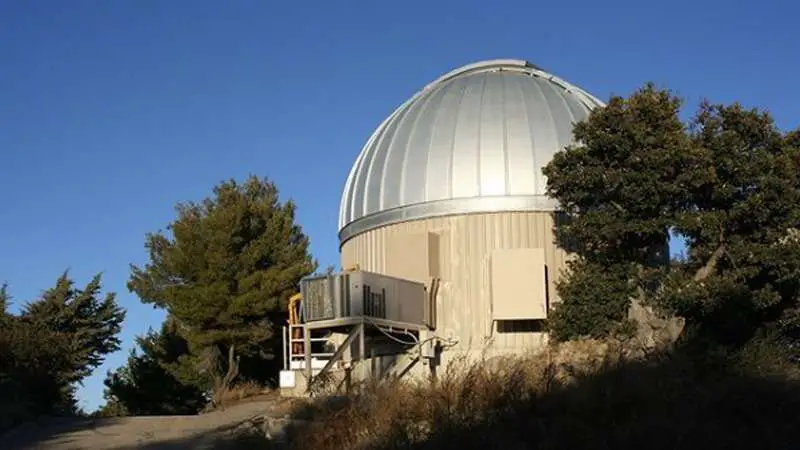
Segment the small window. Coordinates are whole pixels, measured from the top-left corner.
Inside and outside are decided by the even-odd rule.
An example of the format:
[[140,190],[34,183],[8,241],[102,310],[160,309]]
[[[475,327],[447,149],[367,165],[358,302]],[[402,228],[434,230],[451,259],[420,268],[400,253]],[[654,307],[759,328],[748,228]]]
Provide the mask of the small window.
[[544,332],[544,320],[500,320],[496,322],[496,329],[498,333],[508,334],[509,333],[523,333]]

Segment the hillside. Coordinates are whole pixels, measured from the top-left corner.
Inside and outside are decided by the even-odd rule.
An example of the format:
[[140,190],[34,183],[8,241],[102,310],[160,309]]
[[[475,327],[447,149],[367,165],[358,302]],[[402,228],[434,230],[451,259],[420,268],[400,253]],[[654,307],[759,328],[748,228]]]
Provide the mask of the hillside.
[[3,438],[4,449],[103,450],[144,449],[271,449],[275,448],[324,450],[365,449],[383,450],[398,449],[607,449],[648,448],[654,450],[682,448],[795,450],[800,439],[800,372],[776,349],[765,344],[755,344],[734,355],[699,356],[683,348],[636,357],[628,346],[613,342],[584,341],[567,343],[524,357],[492,358],[469,364],[464,359],[441,374],[435,382],[387,382],[366,386],[346,397],[318,397],[310,401],[290,400],[273,394],[245,400],[221,410],[195,416],[159,416],[77,420],[54,420],[22,426]]
[[7,450],[41,449],[56,450],[86,450],[143,448],[156,450],[190,448],[194,449],[211,448],[224,448],[251,431],[262,430],[274,433],[286,422],[286,418],[295,402],[273,395],[247,400],[221,410],[193,416],[148,416],[92,419],[51,419],[25,425],[13,430],[2,438],[3,448]]

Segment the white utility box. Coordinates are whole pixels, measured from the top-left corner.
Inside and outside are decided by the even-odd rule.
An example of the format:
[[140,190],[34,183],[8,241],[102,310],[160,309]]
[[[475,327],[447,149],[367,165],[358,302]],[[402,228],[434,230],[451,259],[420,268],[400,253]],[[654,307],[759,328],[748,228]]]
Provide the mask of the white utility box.
[[279,384],[281,388],[294,388],[296,384],[296,372],[292,370],[281,370],[279,376]]

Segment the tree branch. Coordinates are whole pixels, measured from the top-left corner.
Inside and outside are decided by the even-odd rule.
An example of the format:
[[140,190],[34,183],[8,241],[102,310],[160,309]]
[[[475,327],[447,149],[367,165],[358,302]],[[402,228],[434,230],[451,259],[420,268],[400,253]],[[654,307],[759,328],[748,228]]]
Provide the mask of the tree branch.
[[228,362],[228,369],[226,374],[223,380],[222,385],[223,389],[229,388],[234,379],[238,376],[239,370],[239,357],[235,353],[235,344],[231,344],[229,347]]
[[697,270],[692,280],[696,282],[702,281],[709,277],[716,267],[723,255],[727,254],[727,250],[725,242],[725,232],[724,227],[720,224],[719,235],[719,244],[716,250],[712,254],[704,266]]
[[726,247],[724,244],[720,244],[720,246],[714,251],[709,259],[706,264],[697,270],[692,280],[696,282],[702,281],[709,277],[719,262],[721,258],[726,252]]
[[618,203],[612,200],[609,200],[610,204],[616,209],[620,212],[624,214],[627,214],[627,211]]

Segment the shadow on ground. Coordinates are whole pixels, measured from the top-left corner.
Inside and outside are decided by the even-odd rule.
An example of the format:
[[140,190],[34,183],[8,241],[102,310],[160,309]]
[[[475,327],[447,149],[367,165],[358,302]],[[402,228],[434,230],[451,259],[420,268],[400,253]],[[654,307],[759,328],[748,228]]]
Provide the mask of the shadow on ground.
[[[315,421],[291,430],[292,448],[321,450],[350,448],[395,449],[641,449],[800,449],[800,384],[782,372],[764,366],[756,377],[739,365],[722,361],[700,360],[679,354],[657,356],[647,361],[617,365],[590,376],[581,376],[570,384],[548,381],[525,381],[525,372],[507,368],[486,377],[461,380],[463,384],[440,389],[419,389],[404,393],[418,398],[400,399],[385,391],[353,401],[350,405],[319,410]],[[499,390],[482,382],[506,384]]]
[[66,448],[80,448],[79,444],[75,442],[78,436],[85,433],[103,433],[99,430],[119,423],[120,419],[114,418],[105,418],[99,419],[72,417],[60,417],[58,418],[42,418],[36,421],[19,426],[1,435],[2,444],[0,448],[13,450],[21,449],[45,449],[60,446]]
[[[265,449],[286,448],[324,450],[371,449],[613,449],[756,449],[795,450],[800,448],[800,384],[772,366],[746,367],[710,358],[700,360],[679,353],[654,357],[646,361],[613,365],[591,375],[578,375],[569,383],[560,382],[537,369],[533,372],[521,367],[479,368],[464,377],[433,387],[378,387],[348,399],[313,403],[293,410],[294,425],[287,430],[288,445],[273,444],[260,434],[215,430],[172,439],[116,447],[110,438],[103,447],[83,447],[77,442],[62,448],[95,448],[167,450],[172,449]],[[15,447],[3,442],[2,448],[55,448],[47,443],[82,426],[84,430],[114,429],[112,418],[90,421],[80,421],[49,430],[54,434],[36,437],[41,446]],[[518,364],[536,364],[529,359]]]
[[[738,376],[713,377],[699,379],[676,372],[673,367],[624,367],[585,381],[574,387],[556,389],[531,401],[498,405],[498,414],[488,420],[462,424],[446,422],[435,426],[435,431],[424,441],[407,446],[416,449],[464,448],[613,449],[635,448],[660,449],[800,449],[800,394],[797,384],[779,380]],[[389,442],[375,448],[395,448]]]
[[[235,430],[239,422],[204,431],[186,429],[183,437],[159,438],[158,434],[142,429],[136,418],[104,418],[102,419],[77,419],[51,420],[41,424],[29,424],[16,430],[1,442],[0,448],[12,450],[35,449],[81,450],[110,449],[118,450],[139,449],[165,450],[176,449],[211,449],[268,448],[269,442],[262,433],[254,433],[254,429],[244,432]],[[169,433],[173,436],[180,433]]]
[[172,439],[150,442],[142,444],[130,446],[125,446],[105,447],[111,450],[183,450],[187,449],[198,450],[212,449],[227,450],[252,449],[255,450],[277,448],[267,439],[263,435],[249,434],[240,434],[236,435],[228,434],[221,434],[218,432],[207,432],[180,439]]

